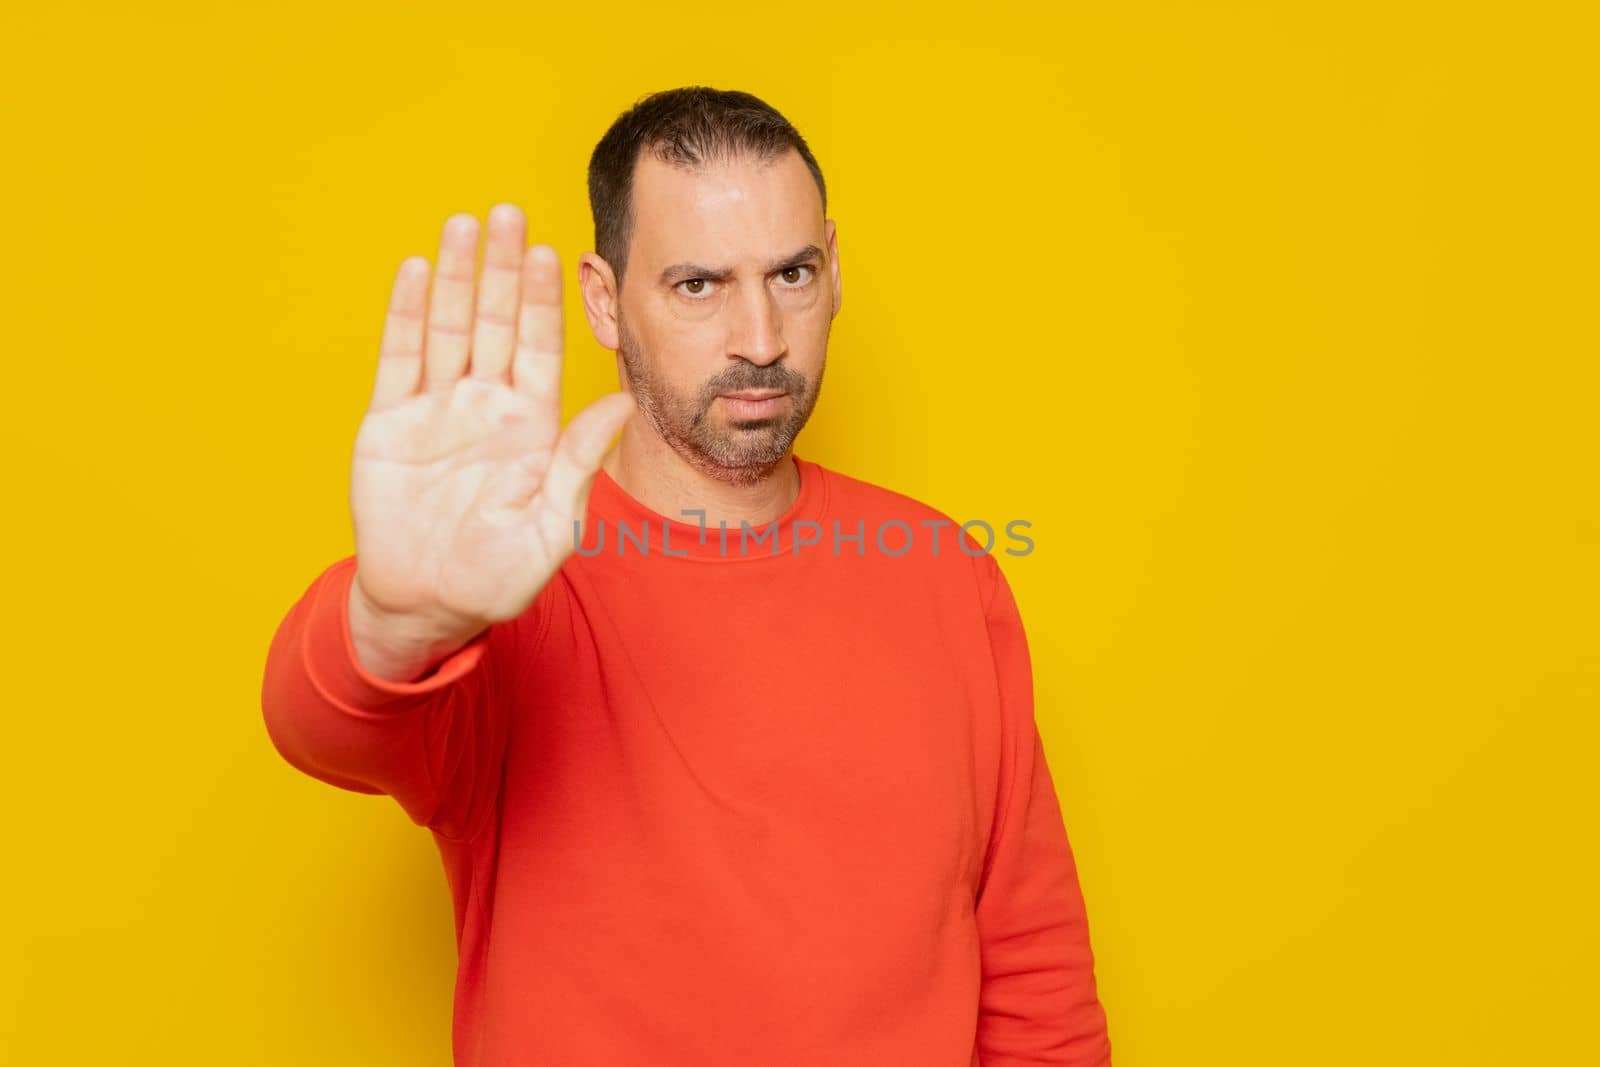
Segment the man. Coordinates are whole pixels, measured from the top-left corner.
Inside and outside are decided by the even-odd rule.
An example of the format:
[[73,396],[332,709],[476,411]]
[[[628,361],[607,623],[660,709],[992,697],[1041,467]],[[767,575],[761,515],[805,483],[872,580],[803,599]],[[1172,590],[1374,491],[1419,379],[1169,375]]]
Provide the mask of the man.
[[650,95],[615,121],[589,164],[597,250],[578,259],[585,314],[625,385],[560,427],[561,287],[554,250],[525,244],[524,217],[508,204],[490,211],[482,277],[475,279],[477,220],[457,215],[446,223],[430,293],[426,260],[406,259],[395,282],[369,409],[355,440],[351,494],[356,553],[324,570],[280,623],[266,662],[262,707],[273,744],[299,770],[346,789],[390,795],[436,839],[453,891],[459,954],[453,1048],[457,1064],[664,1067],[951,1067],[1110,1063],[1083,899],[1033,713],[1029,652],[1015,602],[994,557],[934,508],[794,456],[791,446],[817,402],[842,276],[820,168],[794,127],[755,96],[695,87]]

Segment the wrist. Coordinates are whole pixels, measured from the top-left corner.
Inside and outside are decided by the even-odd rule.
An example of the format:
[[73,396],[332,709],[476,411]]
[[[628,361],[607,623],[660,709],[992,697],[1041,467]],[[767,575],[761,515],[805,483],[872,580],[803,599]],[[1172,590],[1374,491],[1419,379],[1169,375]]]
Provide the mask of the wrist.
[[414,681],[440,661],[472,640],[485,627],[439,619],[420,613],[391,612],[374,604],[361,587],[358,579],[352,579],[348,606],[349,630],[360,664],[375,676],[393,681]]

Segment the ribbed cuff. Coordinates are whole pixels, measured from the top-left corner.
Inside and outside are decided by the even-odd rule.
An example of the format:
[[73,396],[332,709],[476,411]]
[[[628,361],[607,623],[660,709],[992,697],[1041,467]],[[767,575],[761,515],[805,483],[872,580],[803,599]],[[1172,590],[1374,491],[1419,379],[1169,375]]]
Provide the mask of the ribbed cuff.
[[356,558],[351,555],[329,567],[315,593],[302,646],[308,678],[325,698],[349,711],[357,713],[408,700],[445,688],[478,666],[486,651],[488,629],[441,661],[430,675],[413,682],[393,682],[370,673],[358,660],[350,628],[349,597],[356,570]]

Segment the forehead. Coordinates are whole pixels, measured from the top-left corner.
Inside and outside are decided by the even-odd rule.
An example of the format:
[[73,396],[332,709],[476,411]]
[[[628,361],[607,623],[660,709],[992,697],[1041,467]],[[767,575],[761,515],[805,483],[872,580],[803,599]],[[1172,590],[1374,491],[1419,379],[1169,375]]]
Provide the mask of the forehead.
[[811,172],[793,148],[765,162],[744,154],[691,169],[664,163],[648,152],[641,155],[635,170],[632,195],[634,220],[628,261],[651,269],[686,257],[730,265],[745,258],[764,262],[809,243],[822,244],[823,215],[820,193]]

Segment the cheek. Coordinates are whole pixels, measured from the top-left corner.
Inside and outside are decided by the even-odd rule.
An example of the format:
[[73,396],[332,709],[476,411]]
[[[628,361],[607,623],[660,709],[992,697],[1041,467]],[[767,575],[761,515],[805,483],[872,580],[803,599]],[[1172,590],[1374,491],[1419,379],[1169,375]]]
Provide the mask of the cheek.
[[716,307],[696,307],[690,308],[670,307],[658,320],[656,332],[662,351],[680,362],[719,344],[724,332],[722,317]]
[[831,310],[828,302],[819,299],[811,302],[807,307],[791,310],[785,317],[785,336],[795,357],[802,358],[809,363],[820,363],[823,358],[832,321]]
[[695,397],[716,374],[726,369],[727,362],[722,356],[724,338],[714,321],[688,323],[675,321],[662,324],[655,332],[654,346],[650,349],[651,361],[659,380],[681,398]]
[[637,340],[659,375],[668,380],[677,381],[692,373],[697,361],[703,360],[709,346],[714,346],[719,335],[716,317],[702,314],[685,316],[663,306],[650,320],[648,324],[635,326]]

